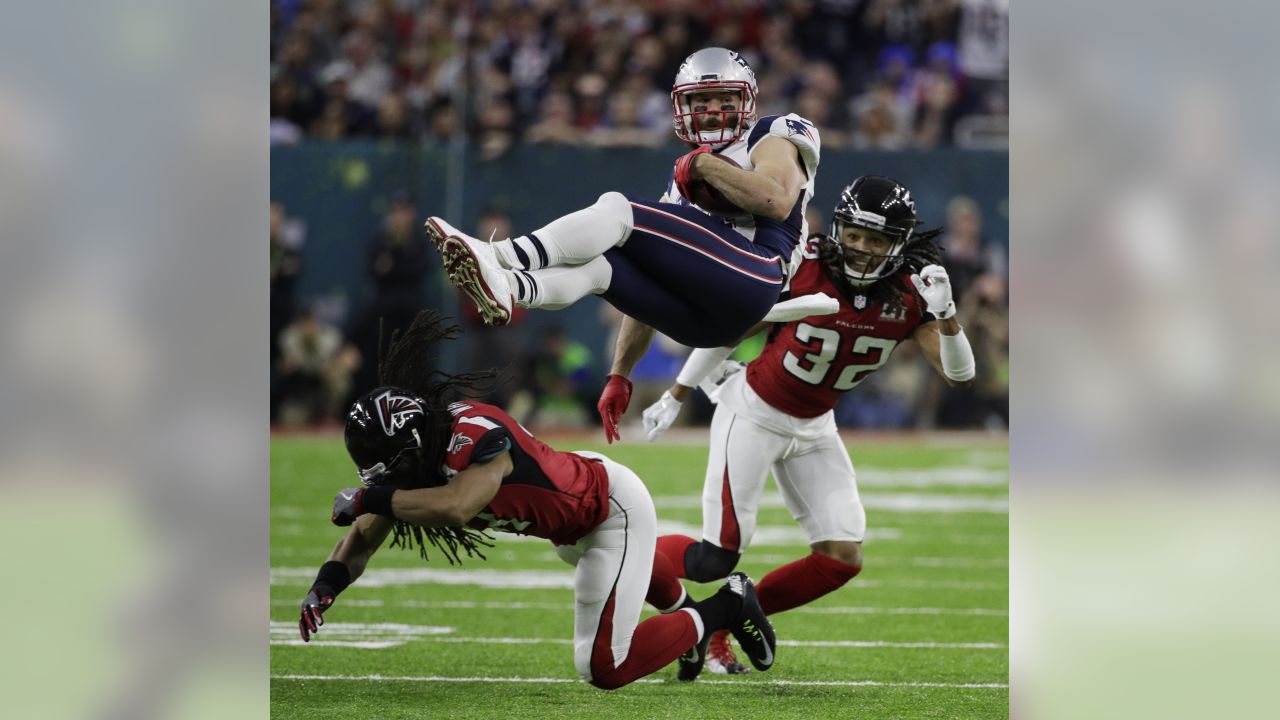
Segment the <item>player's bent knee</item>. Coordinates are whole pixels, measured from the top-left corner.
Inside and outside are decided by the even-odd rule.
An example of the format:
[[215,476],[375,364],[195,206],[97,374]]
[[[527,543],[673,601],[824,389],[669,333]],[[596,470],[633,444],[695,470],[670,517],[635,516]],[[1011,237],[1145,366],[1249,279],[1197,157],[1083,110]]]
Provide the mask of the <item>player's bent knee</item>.
[[686,552],[685,558],[686,574],[689,579],[698,582],[709,582],[727,577],[735,568],[741,557],[741,553],[721,548],[704,540],[689,546]]
[[814,543],[813,548],[814,552],[836,561],[846,566],[845,571],[851,579],[862,571],[862,557],[860,547],[860,543],[835,541]]
[[622,223],[628,228],[633,227],[633,217],[630,202],[624,194],[616,191],[609,191],[599,196],[595,204],[596,208],[607,213],[611,217]]

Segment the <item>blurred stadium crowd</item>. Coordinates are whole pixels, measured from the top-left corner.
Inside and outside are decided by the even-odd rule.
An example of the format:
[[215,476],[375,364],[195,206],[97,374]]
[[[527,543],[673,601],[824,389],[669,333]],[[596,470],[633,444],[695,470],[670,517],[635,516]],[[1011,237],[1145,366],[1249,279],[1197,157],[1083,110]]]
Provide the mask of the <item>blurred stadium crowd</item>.
[[[352,139],[474,144],[485,158],[496,158],[518,142],[613,147],[678,145],[671,128],[670,86],[682,58],[700,47],[716,45],[739,49],[758,74],[760,114],[796,112],[819,124],[824,147],[885,150],[1007,147],[1007,0],[491,0],[273,0],[271,7],[271,139],[273,144]],[[375,384],[378,334],[406,326],[428,295],[448,292],[435,251],[421,234],[412,198],[407,191],[394,199],[367,241],[368,302],[347,312],[298,296],[296,282],[304,260],[306,224],[277,201],[271,211],[271,298],[272,422],[286,427],[334,423],[354,394]],[[909,343],[898,350],[893,361],[845,398],[836,415],[842,426],[871,428],[1008,427],[1007,262],[1002,245],[983,236],[981,208],[967,196],[955,195],[945,210],[947,263],[964,323],[983,371],[975,389],[963,393],[946,387]],[[530,426],[583,427],[596,423],[594,405],[612,350],[611,334],[590,348],[554,324],[530,322],[519,312],[509,328],[485,328],[467,301],[455,306],[466,331],[460,363],[471,369],[507,362],[506,380],[490,396]],[[660,338],[636,371],[635,418],[675,377],[688,350]],[[470,230],[481,237],[510,235],[511,221],[503,212],[489,211]],[[810,228],[827,227],[826,209],[810,206]],[[709,421],[711,407],[701,400],[685,421]],[[763,347],[761,338],[743,345],[737,357],[747,361]],[[616,327],[617,312],[601,302],[601,326]]]
[[443,142],[464,137],[479,143],[492,158],[519,141],[607,146],[646,146],[672,142],[669,88],[680,62],[693,50],[712,45],[738,49],[758,73],[761,115],[794,111],[818,124],[827,148],[1005,147],[1007,143],[1008,49],[1006,0],[416,0],[273,0],[271,7],[271,142],[368,137],[418,139]]

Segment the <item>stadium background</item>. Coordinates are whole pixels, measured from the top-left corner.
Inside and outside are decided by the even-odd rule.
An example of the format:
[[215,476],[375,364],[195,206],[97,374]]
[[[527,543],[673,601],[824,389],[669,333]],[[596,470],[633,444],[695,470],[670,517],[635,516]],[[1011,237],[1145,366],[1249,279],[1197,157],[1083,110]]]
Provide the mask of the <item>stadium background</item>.
[[[888,174],[905,182],[917,197],[925,225],[949,227],[942,241],[982,374],[974,392],[951,392],[907,346],[836,411],[843,428],[1005,427],[1007,420],[1007,16],[1000,0],[889,0],[673,2],[429,2],[425,0],[278,0],[272,4],[271,169],[272,420],[286,426],[332,424],[352,394],[372,384],[379,320],[391,331],[423,307],[441,307],[460,318],[468,332],[440,358],[444,369],[497,365],[508,372],[492,397],[534,427],[585,427],[595,424],[593,404],[609,361],[616,313],[594,297],[561,312],[526,312],[509,328],[485,330],[453,292],[419,227],[428,214],[441,214],[476,234],[523,232],[587,204],[606,189],[658,197],[682,148],[670,129],[669,85],[680,60],[697,47],[717,44],[740,50],[758,74],[760,115],[794,110],[819,124],[824,146],[817,193],[810,207],[811,230],[825,230],[838,189],[862,173]],[[655,397],[678,370],[685,349],[660,339],[637,370],[636,410]],[[700,403],[684,419],[698,424],[710,416]],[[745,345],[738,357],[750,358],[759,343]]]

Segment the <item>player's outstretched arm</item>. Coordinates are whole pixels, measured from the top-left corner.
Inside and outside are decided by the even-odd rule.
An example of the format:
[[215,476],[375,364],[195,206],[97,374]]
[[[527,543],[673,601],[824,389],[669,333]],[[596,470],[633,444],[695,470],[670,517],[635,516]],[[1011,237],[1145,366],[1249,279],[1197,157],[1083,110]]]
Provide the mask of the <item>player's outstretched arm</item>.
[[695,179],[705,180],[721,192],[730,202],[749,213],[783,221],[788,217],[806,181],[806,177],[796,146],[783,138],[772,136],[761,140],[752,152],[753,170],[745,170],[720,160],[711,153],[703,153],[693,159],[690,175]]
[[322,613],[332,606],[338,594],[361,576],[369,560],[384,541],[392,527],[392,520],[374,515],[365,515],[358,520],[336,545],[319,571],[317,578],[302,604],[299,624],[300,634],[304,641],[309,642],[311,637],[324,624]]
[[624,315],[615,344],[614,357],[606,385],[597,404],[597,408],[602,420],[608,444],[621,439],[617,424],[629,405],[632,387],[628,377],[650,346],[655,333],[653,328],[629,316]]
[[956,312],[948,276],[945,269],[938,265],[928,265],[917,275],[912,275],[911,281],[926,302],[928,311],[936,317],[938,321],[918,326],[911,336],[918,342],[927,360],[944,378],[948,384],[954,387],[965,387],[971,384],[976,374],[976,364],[970,344],[955,316]]

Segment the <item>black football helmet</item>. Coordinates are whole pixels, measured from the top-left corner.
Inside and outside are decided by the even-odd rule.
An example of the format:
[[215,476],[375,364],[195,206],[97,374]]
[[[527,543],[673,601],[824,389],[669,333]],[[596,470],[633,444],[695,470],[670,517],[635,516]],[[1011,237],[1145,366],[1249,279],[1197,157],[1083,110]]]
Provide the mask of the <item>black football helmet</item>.
[[357,467],[359,477],[365,485],[415,485],[422,466],[422,450],[427,419],[425,401],[407,390],[391,386],[381,386],[363,395],[353,404],[347,415],[345,430],[346,449]]
[[[864,286],[891,275],[901,267],[903,260],[901,253],[918,224],[915,203],[907,188],[894,179],[882,176],[868,175],[857,178],[851,185],[844,188],[833,212],[830,235],[835,242],[840,243],[844,226],[849,225],[885,234],[894,242],[885,255],[872,255],[873,260],[878,257],[881,261],[866,272],[855,271],[846,261],[844,274],[854,286]],[[846,253],[841,243],[841,253]]]

